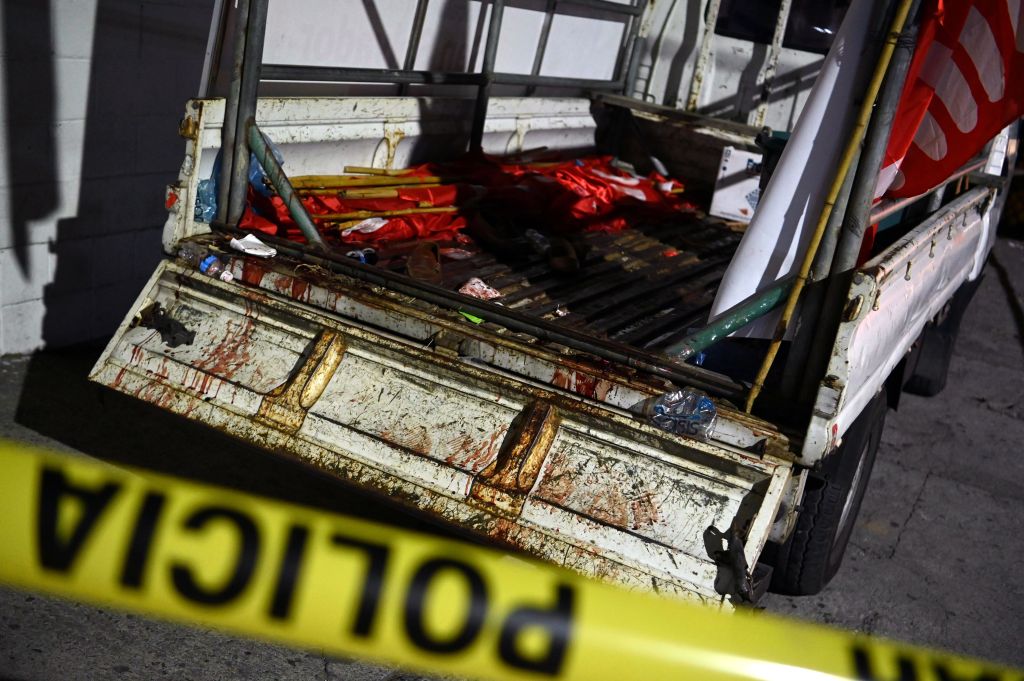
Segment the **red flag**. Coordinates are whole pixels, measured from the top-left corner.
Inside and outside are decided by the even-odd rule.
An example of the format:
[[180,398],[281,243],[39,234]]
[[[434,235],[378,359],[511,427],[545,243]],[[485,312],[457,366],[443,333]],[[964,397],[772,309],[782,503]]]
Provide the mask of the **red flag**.
[[1024,3],[1020,0],[925,0],[925,17],[892,130],[876,193],[897,197],[915,196],[926,192],[939,184],[980,151],[997,132],[1024,113],[1024,25]]

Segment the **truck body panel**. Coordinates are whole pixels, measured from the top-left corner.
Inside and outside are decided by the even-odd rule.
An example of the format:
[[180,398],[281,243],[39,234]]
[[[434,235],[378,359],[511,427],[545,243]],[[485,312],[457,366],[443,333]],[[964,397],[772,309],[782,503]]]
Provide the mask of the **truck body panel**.
[[[463,533],[615,582],[715,604],[753,600],[767,542],[783,545],[792,532],[808,480],[883,386],[924,327],[964,282],[977,276],[992,242],[1001,200],[992,182],[972,189],[942,188],[928,211],[905,214],[896,241],[855,272],[824,376],[810,376],[818,393],[809,418],[768,420],[739,410],[752,378],[735,366],[715,373],[668,351],[703,325],[745,229],[692,209],[667,228],[632,223],[618,233],[580,235],[581,267],[573,277],[559,276],[542,257],[513,262],[485,244],[461,262],[449,263],[441,285],[426,285],[397,270],[361,265],[274,236],[279,255],[266,261],[227,248],[237,226],[198,218],[226,136],[224,99],[190,100],[180,127],[186,151],[178,179],[167,190],[162,262],[91,372],[92,380],[301,462]],[[418,3],[429,10],[410,25],[409,2],[381,2],[373,24],[390,27],[335,44],[322,38],[316,18],[334,6],[320,1],[288,13],[273,1],[268,72],[355,78],[349,83],[264,82],[254,104],[259,131],[279,149],[287,176],[332,175],[345,166],[390,170],[458,157],[482,126],[480,151],[493,155],[613,153],[632,167],[655,167],[682,179],[696,202],[711,197],[725,146],[754,151],[762,123],[793,132],[822,61],[821,54],[789,47],[782,28],[794,3],[784,0],[768,44],[716,33],[719,10],[740,0],[704,3],[625,1],[572,3],[567,15],[506,7],[508,38],[489,40],[490,58],[479,37],[501,3]],[[717,419],[704,437],[675,435],[652,425],[653,401],[682,387],[702,390],[713,398]],[[820,135],[847,135],[821,105],[821,115],[804,124],[809,173],[823,193],[840,144],[820,144]],[[199,246],[220,257],[235,281],[217,281],[174,259],[183,244]],[[871,39],[840,60],[849,96],[870,70]],[[503,297],[499,305],[456,294],[460,282],[483,273]],[[789,197],[775,208],[817,218],[815,207]],[[883,2],[859,15],[860,37],[879,22]],[[527,76],[605,79],[529,85]],[[337,63],[374,72],[331,72]],[[282,96],[311,90],[344,96]],[[777,257],[789,253],[791,243],[778,238]],[[305,40],[288,48],[286,35],[298,32]],[[488,78],[471,79],[491,59]],[[399,70],[395,44],[407,55]],[[449,24],[458,40],[443,42]]]

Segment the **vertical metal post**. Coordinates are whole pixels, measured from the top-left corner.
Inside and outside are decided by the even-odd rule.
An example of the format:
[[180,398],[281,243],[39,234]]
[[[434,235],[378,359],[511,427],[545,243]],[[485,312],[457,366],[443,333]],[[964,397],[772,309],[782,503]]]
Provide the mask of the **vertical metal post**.
[[294,221],[312,247],[325,251],[329,250],[327,246],[284,172],[271,151],[268,141],[254,122],[249,122],[246,126],[246,136],[253,153],[266,171],[268,178],[283,201]]
[[642,96],[642,101],[646,102],[651,101],[651,92],[657,71],[657,67],[659,63],[665,37],[677,10],[679,0],[673,0],[668,10],[653,47],[650,67]]
[[641,10],[639,14],[630,17],[629,27],[624,41],[620,48],[619,61],[615,77],[623,79],[623,95],[631,96],[636,79],[639,62],[640,45],[639,34],[648,0],[638,0],[637,5]]
[[798,399],[807,402],[811,401],[818,388],[818,380],[813,377],[823,375],[835,337],[844,301],[868,225],[879,171],[883,162],[891,129],[914,50],[918,26],[915,18],[921,0],[916,0],[910,7],[906,29],[897,41],[883,87],[879,96],[864,143],[830,270],[830,277],[817,317],[807,317],[815,320],[813,341],[805,358],[794,358],[806,367]]
[[942,205],[947,185],[943,184],[931,192],[931,193],[928,197],[925,210],[927,214],[931,214],[937,211]]
[[[426,13],[428,8],[429,0],[417,0],[417,4],[404,61],[403,66],[403,70],[410,71],[414,69],[424,26]],[[399,94],[403,96],[407,95],[409,87],[407,83],[400,84]]]
[[[886,83],[898,75],[890,69],[901,35],[907,25],[910,14],[920,0],[900,0],[887,31],[858,112],[854,127],[841,155],[835,176],[800,266],[795,285],[788,297],[767,352],[746,400],[745,411],[751,414],[754,403],[762,390],[787,332],[794,318],[796,307],[809,276],[818,248],[845,179],[866,139],[870,139],[874,107],[882,108],[885,104],[881,99],[886,92]],[[867,148],[861,154],[857,173],[863,173],[868,165]],[[879,0],[874,9],[875,14],[885,14],[881,9],[891,4],[886,0]],[[822,317],[833,312],[826,303]],[[882,130],[884,147],[889,128]],[[855,194],[851,197],[850,210],[854,209]],[[855,178],[853,190],[857,190],[858,182]],[[823,328],[819,319],[818,327]]]
[[[531,72],[531,76],[538,76],[542,66],[547,44],[554,15],[557,5],[557,0],[548,0],[545,9],[545,14]],[[527,90],[527,96],[533,95],[537,88],[537,85],[530,85]]]
[[237,11],[235,29],[235,40],[230,88],[226,99],[222,132],[221,155],[221,167],[218,189],[217,220],[223,223],[227,220],[235,144],[237,133],[236,128],[244,60],[247,29],[249,14],[249,0],[239,0]]
[[782,0],[766,63],[761,74],[760,80],[762,84],[762,94],[751,126],[759,128],[763,127],[767,112],[768,98],[768,92],[771,84],[774,79],[789,17],[793,0]]
[[874,198],[874,192],[903,88],[916,43],[917,26],[912,22],[921,1],[917,0],[910,8],[911,23],[897,42],[884,88],[880,94],[869,131],[864,143],[864,148],[851,195],[850,204],[845,219],[831,270],[833,274],[843,272],[853,268],[859,255]]
[[721,0],[709,0],[705,15],[705,26],[698,58],[693,71],[690,90],[685,110],[692,111],[697,110],[710,55],[720,8]]
[[[809,275],[809,284],[801,301],[800,320],[819,320],[825,295],[826,284],[820,283],[827,278],[859,163],[859,153],[847,173],[826,227]],[[801,322],[797,327],[783,371],[780,387],[782,396],[795,399],[801,389],[801,384],[807,371],[807,358],[810,354],[817,334],[817,326]]]
[[220,65],[220,58],[224,41],[225,23],[229,5],[223,0],[215,0],[211,18],[211,27],[208,36],[203,68],[197,93],[199,97],[204,98],[209,97],[212,83],[216,80]]
[[246,30],[246,36],[238,101],[237,119],[235,125],[234,148],[226,223],[233,225],[237,224],[244,212],[248,182],[250,151],[247,136],[248,126],[255,122],[255,115],[262,62],[264,40],[269,0],[250,0],[249,14]]
[[474,151],[482,151],[482,141],[487,114],[490,92],[492,85],[504,6],[504,0],[493,0],[482,69],[483,81],[479,89],[475,108],[470,143],[470,149]]

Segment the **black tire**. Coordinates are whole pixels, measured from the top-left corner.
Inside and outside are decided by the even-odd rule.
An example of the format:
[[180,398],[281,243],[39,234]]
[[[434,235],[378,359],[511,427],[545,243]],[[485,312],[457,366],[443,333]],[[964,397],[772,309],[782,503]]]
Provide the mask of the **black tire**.
[[770,590],[784,595],[812,595],[821,591],[838,571],[853,529],[870,476],[882,433],[887,409],[886,395],[882,390],[866,407],[847,431],[840,446],[824,460],[821,470],[810,473],[795,528],[786,543],[777,549]]
[[979,276],[974,282],[967,282],[960,287],[935,318],[928,322],[914,346],[909,362],[908,378],[904,385],[904,392],[927,397],[938,395],[945,387],[957,337],[963,316],[981,281]]

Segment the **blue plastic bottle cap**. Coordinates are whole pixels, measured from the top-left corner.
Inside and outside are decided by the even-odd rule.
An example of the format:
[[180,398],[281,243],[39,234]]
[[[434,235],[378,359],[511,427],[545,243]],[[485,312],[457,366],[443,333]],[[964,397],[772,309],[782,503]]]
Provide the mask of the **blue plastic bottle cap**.
[[201,273],[206,273],[210,266],[219,260],[216,255],[210,255],[202,261],[199,265],[199,269]]

